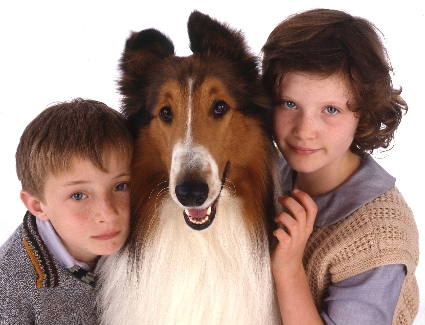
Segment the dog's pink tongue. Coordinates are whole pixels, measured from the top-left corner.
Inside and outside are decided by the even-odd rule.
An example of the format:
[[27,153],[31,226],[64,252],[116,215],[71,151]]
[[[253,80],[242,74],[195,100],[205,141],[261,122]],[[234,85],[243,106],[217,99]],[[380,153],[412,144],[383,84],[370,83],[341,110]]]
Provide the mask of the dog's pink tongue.
[[187,214],[192,218],[196,219],[200,219],[204,217],[207,213],[207,209],[187,209]]

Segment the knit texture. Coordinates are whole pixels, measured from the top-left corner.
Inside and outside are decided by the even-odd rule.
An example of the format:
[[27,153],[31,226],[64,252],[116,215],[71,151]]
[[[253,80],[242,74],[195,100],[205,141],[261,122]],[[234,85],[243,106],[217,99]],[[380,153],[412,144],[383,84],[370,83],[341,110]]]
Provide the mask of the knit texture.
[[407,324],[412,324],[419,307],[419,294],[416,279],[414,273],[419,260],[418,232],[412,212],[397,188],[394,187],[386,193],[360,208],[346,218],[332,225],[320,228],[315,228],[306,246],[303,260],[312,293],[317,307],[320,313],[330,283],[336,283],[377,267],[390,264],[402,264],[406,266],[407,272],[395,311],[392,324],[402,325]]
[[53,261],[53,257],[46,245],[39,234],[37,228],[35,216],[33,216],[27,211],[24,217],[24,221],[22,225],[22,238],[23,244],[37,274],[36,288],[47,287],[54,287],[58,286],[58,276],[57,269]]
[[84,282],[60,265],[50,253],[37,230],[34,216],[26,214],[24,221],[0,249],[0,325],[40,324],[45,325],[56,324],[82,324],[86,325],[97,324],[94,304],[95,298],[95,292],[93,286]]

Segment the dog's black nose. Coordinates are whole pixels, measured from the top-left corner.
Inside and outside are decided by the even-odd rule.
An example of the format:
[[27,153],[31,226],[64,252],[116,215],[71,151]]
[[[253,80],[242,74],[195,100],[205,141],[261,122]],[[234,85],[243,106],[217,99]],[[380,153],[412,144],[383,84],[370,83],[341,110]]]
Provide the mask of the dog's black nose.
[[180,203],[186,207],[193,207],[200,206],[204,203],[208,196],[209,189],[207,184],[203,182],[192,181],[188,181],[180,184],[176,186],[175,191],[177,197]]

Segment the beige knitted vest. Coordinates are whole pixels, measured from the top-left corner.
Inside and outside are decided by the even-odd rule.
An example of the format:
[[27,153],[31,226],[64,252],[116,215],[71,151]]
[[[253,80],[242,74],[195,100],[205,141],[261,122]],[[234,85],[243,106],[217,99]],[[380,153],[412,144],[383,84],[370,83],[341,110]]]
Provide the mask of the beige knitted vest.
[[379,266],[391,264],[402,264],[406,266],[407,272],[395,311],[392,324],[412,324],[419,307],[419,291],[414,273],[419,260],[418,232],[412,212],[397,188],[394,187],[386,193],[360,208],[348,217],[332,225],[315,229],[307,244],[304,256],[304,263],[310,286],[317,308],[321,310],[322,303],[327,293],[328,286]]

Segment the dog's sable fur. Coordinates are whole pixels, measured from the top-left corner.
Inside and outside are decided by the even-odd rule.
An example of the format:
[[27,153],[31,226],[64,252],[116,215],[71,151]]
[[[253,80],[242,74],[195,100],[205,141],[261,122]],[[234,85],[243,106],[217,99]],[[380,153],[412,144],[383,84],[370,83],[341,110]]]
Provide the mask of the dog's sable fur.
[[135,148],[132,167],[132,231],[124,247],[105,261],[99,281],[99,305],[103,324],[279,324],[280,320],[270,268],[270,249],[271,229],[275,212],[275,198],[277,153],[272,141],[271,104],[261,86],[257,57],[250,53],[242,33],[195,10],[189,17],[188,30],[192,55],[187,57],[175,57],[173,44],[167,36],[152,28],[129,35],[120,63],[121,74],[119,89],[124,98],[122,108],[135,139]]

